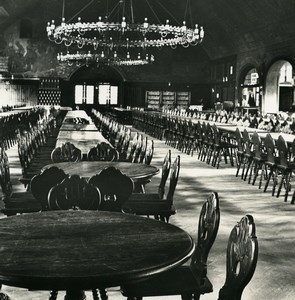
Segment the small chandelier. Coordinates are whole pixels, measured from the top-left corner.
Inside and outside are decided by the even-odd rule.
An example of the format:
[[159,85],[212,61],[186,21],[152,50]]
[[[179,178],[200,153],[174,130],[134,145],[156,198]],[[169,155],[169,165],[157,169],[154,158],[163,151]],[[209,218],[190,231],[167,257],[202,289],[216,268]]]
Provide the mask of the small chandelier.
[[57,58],[59,62],[66,63],[70,66],[74,63],[78,66],[83,65],[89,66],[89,64],[98,63],[102,63],[107,65],[122,66],[135,66],[146,65],[154,62],[154,56],[152,55],[146,54],[144,58],[142,58],[140,52],[136,57],[132,57],[128,51],[125,57],[116,51],[114,51],[112,55],[107,55],[103,50],[99,53],[91,53],[91,51],[85,52],[81,52],[77,51],[77,53],[72,54],[68,51],[67,53],[63,54],[62,52],[57,54]]

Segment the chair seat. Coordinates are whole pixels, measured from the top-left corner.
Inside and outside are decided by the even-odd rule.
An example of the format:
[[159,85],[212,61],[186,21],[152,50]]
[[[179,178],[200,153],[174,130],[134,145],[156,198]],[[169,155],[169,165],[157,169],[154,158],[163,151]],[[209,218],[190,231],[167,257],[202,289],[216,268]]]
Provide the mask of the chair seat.
[[135,282],[122,286],[121,289],[123,296],[129,297],[133,296],[138,297],[179,295],[187,293],[191,293],[202,294],[209,293],[213,291],[212,285],[207,277],[201,280],[201,285],[191,271],[190,267],[185,265],[173,269],[169,271],[158,274],[147,279]]
[[135,193],[131,195],[126,203],[129,203],[133,201],[161,201],[161,200],[158,193],[149,193],[145,194],[141,193]]
[[177,212],[173,205],[168,204],[165,200],[160,201],[156,200],[157,201],[134,201],[130,202],[128,201],[124,204],[122,208],[123,212],[128,213],[130,213],[138,215],[163,215],[167,216],[173,215]]

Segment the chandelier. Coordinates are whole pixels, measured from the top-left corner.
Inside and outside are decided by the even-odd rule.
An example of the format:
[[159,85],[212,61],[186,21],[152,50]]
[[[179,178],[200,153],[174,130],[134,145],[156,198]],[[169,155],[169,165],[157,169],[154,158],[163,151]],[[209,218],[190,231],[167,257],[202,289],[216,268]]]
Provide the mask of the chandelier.
[[65,62],[71,66],[74,62],[78,66],[84,64],[87,66],[92,63],[103,63],[107,65],[126,66],[134,66],[145,65],[154,62],[154,55],[146,54],[144,58],[142,58],[139,52],[137,56],[132,58],[128,51],[126,57],[123,57],[123,55],[118,55],[117,51],[114,51],[112,56],[110,55],[106,55],[103,50],[101,53],[82,52],[77,51],[74,55],[69,52],[65,53],[58,53],[57,58],[59,62]]
[[[190,46],[195,46],[202,42],[204,35],[204,30],[202,26],[195,25],[194,28],[189,28],[184,20],[181,25],[171,25],[168,19],[165,24],[153,24],[149,23],[148,18],[144,18],[142,23],[138,23],[134,22],[134,12],[132,0],[118,0],[117,4],[111,11],[106,13],[106,17],[98,17],[98,21],[88,22],[83,22],[80,16],[76,22],[70,22],[73,18],[66,22],[64,15],[62,17],[61,23],[57,26],[54,20],[47,23],[47,35],[49,40],[57,44],[61,44],[67,47],[74,47],[82,50],[84,53],[71,54],[68,52],[65,54],[60,53],[57,59],[61,62],[70,62],[74,61],[85,62],[106,62],[110,64],[121,65],[143,65],[154,61],[154,55],[147,56],[144,59],[132,58],[129,53],[130,49],[142,49],[145,51],[152,48],[160,48],[169,46],[173,49],[180,45],[186,48]],[[125,55],[121,56],[116,55],[120,48],[125,50]],[[126,13],[126,1],[129,5],[130,13]],[[154,15],[156,15],[148,0],[145,0],[151,9]],[[64,6],[65,0],[63,0],[63,14],[64,14]],[[113,20],[115,15],[117,18],[116,22]],[[103,54],[108,52],[108,57]]]

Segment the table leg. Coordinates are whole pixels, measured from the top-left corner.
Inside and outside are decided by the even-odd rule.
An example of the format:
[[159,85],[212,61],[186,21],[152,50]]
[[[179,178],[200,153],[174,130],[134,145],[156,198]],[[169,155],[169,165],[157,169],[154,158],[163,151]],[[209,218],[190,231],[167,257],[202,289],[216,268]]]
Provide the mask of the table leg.
[[84,291],[82,290],[67,290],[65,295],[64,300],[86,300],[86,296]]

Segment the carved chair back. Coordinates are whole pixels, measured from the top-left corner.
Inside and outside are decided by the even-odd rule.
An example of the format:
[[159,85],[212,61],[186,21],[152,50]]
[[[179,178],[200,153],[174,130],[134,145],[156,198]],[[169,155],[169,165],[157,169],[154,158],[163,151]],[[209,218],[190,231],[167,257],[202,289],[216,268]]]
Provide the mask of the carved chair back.
[[62,180],[66,178],[66,175],[63,170],[58,168],[58,167],[53,166],[34,176],[31,180],[31,191],[36,200],[37,200],[41,203],[42,211],[45,211],[49,209],[48,204],[48,195],[51,188],[57,184],[62,182]]
[[12,194],[12,186],[10,178],[10,173],[8,157],[3,147],[1,147],[0,150],[0,183],[2,191],[3,196],[3,200],[4,202],[10,198]]
[[148,139],[146,136],[142,144],[139,155],[138,156],[138,161],[136,162],[140,163],[144,163],[145,158],[147,150],[148,143]]
[[173,200],[173,198],[176,187],[178,181],[180,168],[180,156],[178,155],[175,160],[171,168],[170,175],[170,180],[169,187],[166,199],[172,206]]
[[82,158],[82,154],[81,150],[75,147],[74,144],[70,143],[71,142],[67,142],[63,144],[62,145],[62,146],[54,149],[51,154],[51,158],[54,163],[63,162],[68,162],[66,161],[73,162],[80,161]]
[[201,281],[198,283],[202,284],[202,279],[206,278],[207,272],[207,261],[210,250],[215,240],[219,227],[220,219],[219,198],[217,192],[212,192],[204,203],[201,210],[199,219],[198,228],[197,243],[195,251],[192,257],[191,264],[190,266],[195,277]]
[[167,179],[168,178],[171,166],[171,150],[169,149],[164,159],[162,166],[162,173],[160,182],[158,190],[159,198],[162,199],[163,199],[165,191],[165,186]]
[[244,150],[243,142],[240,130],[238,129],[240,128],[236,128],[235,134],[235,138],[237,143],[237,147],[238,153],[243,154]]
[[97,144],[97,146],[90,149],[87,155],[88,160],[91,161],[117,161],[119,157],[119,155],[118,151],[109,144],[104,142]]
[[254,273],[256,267],[258,256],[258,242],[256,236],[255,224],[252,215],[246,215],[235,225],[230,234],[227,247],[226,268],[226,278],[224,286],[219,290],[219,300],[240,300],[244,289],[251,279]]
[[128,199],[132,193],[134,188],[134,184],[132,179],[126,175],[121,172],[120,170],[113,167],[104,168],[100,173],[95,175],[90,178],[88,182],[96,187],[100,190],[101,194],[101,201],[100,210],[115,211],[121,211],[121,207]]
[[153,157],[154,149],[154,141],[152,140],[148,143],[145,153],[144,161],[146,165],[150,165],[151,161]]
[[251,139],[252,141],[254,152],[254,158],[261,160],[262,158],[261,140],[258,134],[256,133],[258,132],[254,132]]
[[249,134],[247,130],[245,129],[244,128],[243,135],[243,142],[245,149],[245,154],[249,156],[251,156],[251,142]]
[[269,134],[267,134],[265,139],[264,142],[264,146],[266,150],[267,156],[267,161],[273,164],[275,164],[275,143],[271,135]]
[[48,208],[51,210],[67,210],[71,209],[76,210],[98,210],[101,200],[101,195],[99,189],[91,184],[86,182],[86,180],[77,175],[73,175],[68,177],[67,177],[60,183],[51,188],[49,192],[48,199]]
[[277,144],[278,153],[280,160],[280,165],[286,168],[287,168],[288,164],[288,148],[286,143],[283,137],[281,135],[278,137]]

